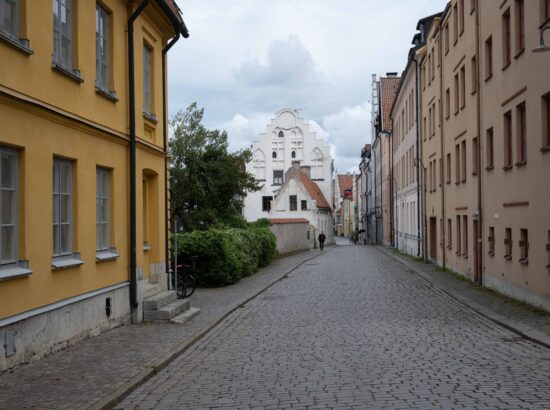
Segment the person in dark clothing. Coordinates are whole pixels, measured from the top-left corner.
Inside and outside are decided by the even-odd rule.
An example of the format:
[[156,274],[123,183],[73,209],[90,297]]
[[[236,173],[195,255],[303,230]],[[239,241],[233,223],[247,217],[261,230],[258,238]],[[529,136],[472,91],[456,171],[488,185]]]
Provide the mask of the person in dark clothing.
[[324,243],[326,239],[324,232],[321,232],[318,237],[320,249],[322,251],[324,248]]

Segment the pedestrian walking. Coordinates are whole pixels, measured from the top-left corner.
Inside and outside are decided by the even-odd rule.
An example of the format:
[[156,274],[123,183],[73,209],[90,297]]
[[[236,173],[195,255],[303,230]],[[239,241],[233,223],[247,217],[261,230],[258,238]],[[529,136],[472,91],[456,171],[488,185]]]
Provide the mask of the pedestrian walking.
[[324,232],[321,232],[318,237],[320,249],[322,252],[324,248],[324,243],[326,239]]

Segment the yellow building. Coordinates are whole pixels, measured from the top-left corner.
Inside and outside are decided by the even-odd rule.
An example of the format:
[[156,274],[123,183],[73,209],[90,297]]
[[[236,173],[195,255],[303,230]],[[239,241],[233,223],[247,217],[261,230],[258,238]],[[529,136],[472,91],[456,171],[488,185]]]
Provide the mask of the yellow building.
[[0,346],[0,371],[130,320],[141,321],[143,311],[140,304],[144,296],[166,288],[167,233],[165,111],[165,53],[180,35],[189,36],[174,0],[103,0],[98,2],[77,0],[33,1],[27,0],[0,0]]

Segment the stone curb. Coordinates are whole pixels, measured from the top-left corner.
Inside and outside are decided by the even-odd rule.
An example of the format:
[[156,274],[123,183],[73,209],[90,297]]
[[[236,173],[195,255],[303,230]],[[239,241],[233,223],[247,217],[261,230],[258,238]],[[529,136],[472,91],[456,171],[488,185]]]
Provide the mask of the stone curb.
[[550,348],[550,336],[547,335],[532,327],[499,314],[473,301],[461,297],[434,284],[431,280],[422,270],[418,268],[411,262],[398,255],[393,254],[388,250],[377,245],[377,248],[403,265],[409,270],[414,273],[429,285],[427,286],[442,293],[457,303],[464,307],[502,327],[522,337],[546,348]]
[[331,246],[324,252],[320,252],[309,258],[302,261],[288,271],[284,273],[269,284],[251,295],[245,297],[239,302],[232,305],[217,319],[206,325],[199,330],[188,340],[172,348],[166,352],[149,364],[140,372],[109,395],[90,405],[84,408],[91,410],[99,410],[110,409],[123,400],[130,393],[150,378],[158,373],[172,362],[175,358],[179,356],[196,343],[228,317],[232,313],[270,288],[307,262],[333,249],[336,246]]

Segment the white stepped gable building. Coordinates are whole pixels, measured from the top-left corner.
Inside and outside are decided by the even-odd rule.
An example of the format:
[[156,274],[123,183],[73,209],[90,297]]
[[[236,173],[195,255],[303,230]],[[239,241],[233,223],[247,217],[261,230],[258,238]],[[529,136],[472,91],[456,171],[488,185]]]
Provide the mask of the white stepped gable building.
[[[318,139],[315,132],[311,131],[308,123],[298,116],[297,111],[290,109],[281,109],[268,125],[265,133],[260,134],[260,140],[252,143],[253,160],[247,164],[247,171],[253,174],[263,186],[261,190],[248,194],[245,200],[244,215],[248,221],[254,221],[260,218],[296,218],[297,211],[277,212],[277,216],[270,214],[272,203],[284,182],[286,172],[292,165],[292,161],[298,161],[300,166],[309,167],[308,171],[310,180],[315,182],[329,203],[332,199],[332,185],[333,161],[330,155],[330,148],[322,139]],[[310,220],[311,225],[316,226],[316,220]]]

